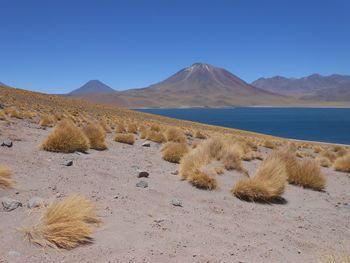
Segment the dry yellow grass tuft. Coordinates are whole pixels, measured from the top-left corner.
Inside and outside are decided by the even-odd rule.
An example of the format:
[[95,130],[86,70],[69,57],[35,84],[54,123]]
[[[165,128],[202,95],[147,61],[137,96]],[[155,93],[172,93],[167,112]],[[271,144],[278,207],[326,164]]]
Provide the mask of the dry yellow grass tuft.
[[214,169],[213,167],[213,172],[216,174],[220,175],[224,173],[225,171],[226,170],[222,167],[215,167]]
[[326,177],[321,171],[319,164],[316,160],[310,159],[306,159],[301,161],[296,158],[294,153],[290,151],[277,152],[284,164],[285,164],[288,176],[288,181],[289,183],[316,190],[323,190],[326,185]]
[[138,128],[136,124],[134,123],[129,123],[127,126],[126,131],[129,133],[137,134],[138,130]]
[[105,139],[106,135],[105,131],[99,124],[95,123],[90,123],[84,127],[83,130],[84,134],[86,135],[89,140],[90,144],[90,148],[97,150],[103,150],[107,149],[107,144],[106,146]]
[[222,162],[226,170],[236,170],[242,172],[246,175],[248,175],[247,171],[242,167],[242,162],[238,153],[234,151],[230,151],[225,154],[222,159]]
[[216,179],[208,175],[204,172],[197,169],[188,179],[189,182],[194,186],[200,189],[209,190],[215,190],[217,187],[217,183]]
[[181,130],[177,128],[172,127],[167,129],[166,130],[164,134],[167,141],[170,141],[182,143],[186,142],[186,138],[185,134]]
[[100,121],[101,128],[102,127],[105,131],[107,133],[111,133],[111,129],[107,122],[105,121],[107,120],[104,120]]
[[128,133],[124,133],[126,134],[116,134],[115,138],[113,139],[117,142],[133,145],[135,143],[135,139],[134,134]]
[[333,254],[325,256],[322,260],[319,261],[319,263],[350,263],[350,255],[345,253],[340,255],[335,255]]
[[71,121],[67,120],[62,120],[54,129],[50,135],[46,139],[41,146],[42,149],[47,151],[56,152],[71,153],[77,151],[84,152],[88,150],[90,146],[89,144],[89,140],[82,130],[74,125]]
[[263,155],[259,152],[258,152],[251,151],[247,153],[242,156],[242,159],[245,161],[250,161],[255,159],[259,160],[263,160]]
[[153,123],[152,125],[151,123],[150,129],[151,131],[160,132],[161,128],[159,124]]
[[93,230],[93,225],[97,226],[101,223],[95,212],[96,208],[94,203],[87,199],[78,195],[73,195],[57,203],[50,206],[42,218],[40,224],[30,229],[25,229],[24,232],[31,242],[44,247],[50,247],[67,249],[71,249],[83,244],[91,243],[94,241],[91,237]]
[[55,119],[51,116],[49,115],[45,115],[40,118],[39,125],[42,127],[53,127],[55,123]]
[[319,164],[320,166],[325,167],[329,167],[333,164],[331,162],[328,158],[320,156],[319,156],[315,159]]
[[0,120],[6,120],[7,119],[6,116],[5,112],[2,110],[0,110]]
[[349,172],[350,174],[350,153],[347,154],[347,155],[337,158],[334,163],[334,167],[336,171]]
[[164,160],[175,163],[179,163],[182,157],[189,151],[188,147],[186,143],[172,142],[167,142],[163,147],[161,151]]
[[23,119],[23,117],[21,113],[15,108],[12,107],[7,110],[7,114],[12,118]]
[[146,138],[151,141],[158,143],[162,143],[166,141],[166,139],[163,134],[163,133],[151,130],[149,132],[148,130],[147,136]]
[[123,123],[118,123],[115,128],[115,130],[117,133],[121,133],[126,132],[126,129]]
[[235,185],[231,191],[235,196],[241,199],[251,201],[272,201],[280,197],[284,192],[287,176],[286,169],[284,164],[281,160],[276,154],[272,154],[265,159],[261,164],[253,178],[245,179],[241,180]]
[[11,176],[11,171],[8,167],[1,165],[0,166],[0,187],[7,187],[11,188],[14,187],[15,183],[15,181],[10,178]]
[[197,130],[194,135],[195,138],[200,139],[206,139],[207,137],[205,134],[198,130]]
[[274,149],[276,147],[275,143],[269,140],[265,140],[263,144],[263,145],[265,148]]

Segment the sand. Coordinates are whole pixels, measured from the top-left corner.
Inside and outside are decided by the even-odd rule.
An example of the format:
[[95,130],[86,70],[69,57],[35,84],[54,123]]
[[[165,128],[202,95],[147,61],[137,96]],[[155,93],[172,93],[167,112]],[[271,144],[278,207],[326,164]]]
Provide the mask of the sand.
[[[22,202],[24,206],[10,212],[0,211],[0,262],[193,262],[318,262],[324,255],[346,251],[350,246],[350,181],[349,174],[336,172],[329,168],[322,168],[328,179],[326,192],[319,192],[288,185],[284,196],[286,204],[261,204],[242,201],[231,195],[229,191],[234,183],[245,177],[236,171],[227,172],[217,177],[220,189],[213,191],[198,190],[172,173],[177,170],[178,165],[162,160],[158,144],[152,142],[149,148],[140,146],[144,140],[139,140],[132,146],[113,142],[110,134],[107,139],[109,150],[100,152],[92,150],[87,154],[69,154],[51,153],[40,150],[38,145],[49,133],[51,129],[44,130],[39,128],[37,124],[22,120],[16,120],[10,127],[0,120],[0,141],[9,138],[15,143],[12,148],[0,147],[0,164],[7,164],[13,171],[13,178],[18,182],[15,189],[0,189],[0,197],[11,197]],[[30,210],[25,205],[32,196],[38,196],[51,203],[73,193],[78,193],[96,201],[104,225],[93,234],[94,243],[68,251],[37,247],[25,240],[18,228],[31,226],[37,223],[45,208]],[[134,185],[140,180],[137,176],[137,168],[149,171],[148,188],[138,188]],[[244,162],[244,166],[253,174],[260,162],[256,160],[251,162]],[[182,199],[183,207],[172,206],[171,202],[173,198]],[[66,158],[74,161],[73,166],[69,167],[61,165]]]

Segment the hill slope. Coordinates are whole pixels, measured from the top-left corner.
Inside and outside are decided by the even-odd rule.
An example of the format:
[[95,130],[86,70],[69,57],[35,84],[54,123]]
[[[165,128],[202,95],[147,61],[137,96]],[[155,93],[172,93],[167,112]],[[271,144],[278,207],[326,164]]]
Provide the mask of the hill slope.
[[324,101],[341,101],[350,102],[350,76],[342,75],[338,75],[322,76],[318,74],[314,74],[307,77],[299,78],[287,78],[279,76],[268,78],[261,78],[253,82],[252,85],[264,90],[288,96],[292,96],[296,98],[308,99]]

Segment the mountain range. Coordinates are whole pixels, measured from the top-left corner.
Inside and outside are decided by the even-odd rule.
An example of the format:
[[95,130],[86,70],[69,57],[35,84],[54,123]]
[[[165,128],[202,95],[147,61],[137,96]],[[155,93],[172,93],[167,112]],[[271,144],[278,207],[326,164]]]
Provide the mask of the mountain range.
[[98,88],[90,89],[94,92],[89,92],[83,87],[68,94],[70,96],[86,99],[95,102],[121,106],[130,108],[153,107],[224,107],[237,106],[292,105],[302,105],[304,102],[294,98],[290,98],[286,96],[261,89],[250,84],[224,69],[203,63],[196,63],[179,71],[173,75],[162,81],[144,88],[121,91],[114,91],[109,93],[101,92],[97,92]]
[[277,76],[269,78],[260,78],[252,83],[253,86],[278,94],[301,99],[324,101],[335,101],[350,102],[350,76],[334,74],[329,76],[322,76],[318,74],[313,74],[309,76],[301,78],[288,78],[280,76]]

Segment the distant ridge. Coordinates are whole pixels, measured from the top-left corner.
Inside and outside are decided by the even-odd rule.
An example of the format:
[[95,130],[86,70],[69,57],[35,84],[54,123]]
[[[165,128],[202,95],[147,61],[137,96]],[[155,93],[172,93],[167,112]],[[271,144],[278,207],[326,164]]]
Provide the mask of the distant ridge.
[[107,85],[102,82],[98,80],[90,80],[81,87],[75,90],[74,90],[67,95],[72,96],[78,96],[88,94],[101,94],[112,93],[116,92],[116,91]]
[[254,87],[228,71],[205,63],[195,63],[190,66],[182,69],[173,75],[160,82],[141,89],[134,89],[106,94],[100,92],[82,93],[78,93],[79,97],[95,102],[109,104],[131,108],[154,107],[216,107],[239,106],[272,105],[281,105],[293,103],[297,103],[295,99],[290,99],[280,95]]
[[300,78],[288,78],[280,76],[277,76],[269,78],[261,78],[253,82],[252,85],[261,89],[283,95],[302,99],[306,99],[324,101],[341,101],[350,102],[350,76],[335,74],[328,76],[323,76],[319,74],[313,74],[309,76]]

